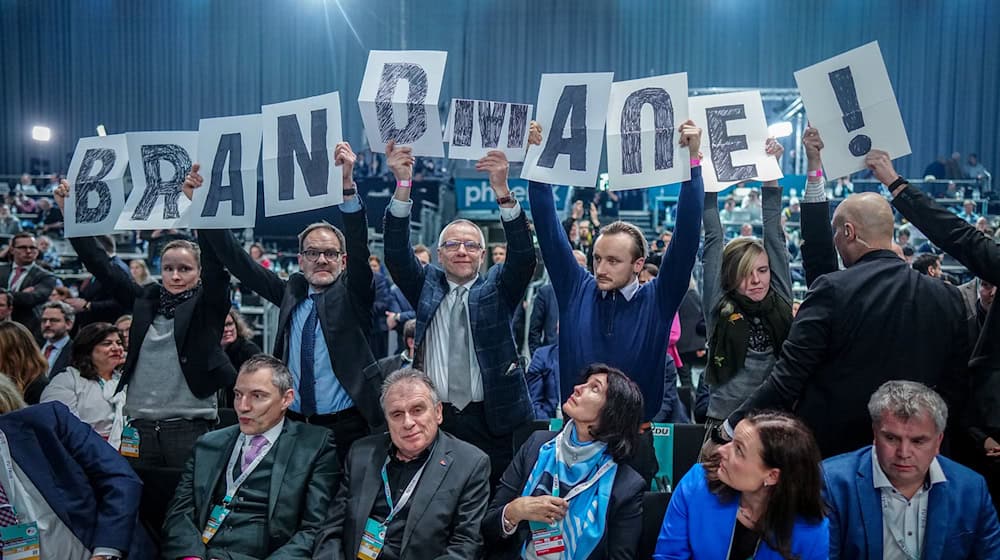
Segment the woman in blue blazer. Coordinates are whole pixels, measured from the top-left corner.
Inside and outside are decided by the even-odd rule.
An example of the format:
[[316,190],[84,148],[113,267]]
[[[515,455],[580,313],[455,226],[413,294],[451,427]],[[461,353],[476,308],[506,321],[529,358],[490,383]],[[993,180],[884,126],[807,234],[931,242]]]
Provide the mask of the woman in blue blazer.
[[720,447],[707,462],[693,467],[683,478],[671,498],[654,554],[654,560],[696,559],[827,560],[829,551],[829,526],[824,514],[822,495],[821,457],[813,436],[800,420],[787,414],[766,412],[745,417],[736,427],[733,441]]

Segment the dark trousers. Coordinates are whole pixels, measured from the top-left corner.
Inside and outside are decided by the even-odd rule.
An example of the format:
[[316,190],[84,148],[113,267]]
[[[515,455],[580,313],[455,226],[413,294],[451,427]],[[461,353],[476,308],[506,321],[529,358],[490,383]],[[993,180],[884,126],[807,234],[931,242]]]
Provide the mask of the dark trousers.
[[[504,472],[511,462],[516,451],[514,434],[497,435],[490,431],[486,419],[484,406],[482,402],[475,402],[470,404],[461,411],[449,403],[444,403],[442,429],[457,438],[477,447],[489,456],[491,468],[490,482],[492,495]],[[523,427],[524,430],[531,430],[530,422]]]
[[131,426],[138,430],[140,439],[139,446],[139,458],[128,457],[128,461],[135,468],[153,468],[160,467],[183,468],[190,457],[194,446],[198,438],[212,429],[217,422],[213,420],[196,419],[142,420],[131,420]]
[[370,434],[370,430],[368,424],[355,406],[332,414],[316,414],[306,418],[301,414],[290,410],[286,412],[286,416],[294,420],[328,428],[333,432],[338,458],[343,467],[351,446],[355,441]]

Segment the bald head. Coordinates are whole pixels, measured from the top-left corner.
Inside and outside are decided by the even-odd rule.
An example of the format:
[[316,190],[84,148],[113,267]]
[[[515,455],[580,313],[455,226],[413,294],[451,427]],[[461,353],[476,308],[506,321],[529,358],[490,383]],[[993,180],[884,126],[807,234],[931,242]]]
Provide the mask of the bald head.
[[894,223],[892,210],[888,202],[882,197],[874,193],[860,193],[849,196],[837,208],[833,216],[834,240],[843,261],[849,266],[866,253],[876,250],[892,250]]

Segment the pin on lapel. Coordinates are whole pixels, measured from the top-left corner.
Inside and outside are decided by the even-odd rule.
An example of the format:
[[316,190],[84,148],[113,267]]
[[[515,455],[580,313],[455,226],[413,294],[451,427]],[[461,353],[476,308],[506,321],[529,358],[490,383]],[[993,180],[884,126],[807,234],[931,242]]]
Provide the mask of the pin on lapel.
[[441,459],[439,463],[442,467],[447,466],[447,463],[445,459]]

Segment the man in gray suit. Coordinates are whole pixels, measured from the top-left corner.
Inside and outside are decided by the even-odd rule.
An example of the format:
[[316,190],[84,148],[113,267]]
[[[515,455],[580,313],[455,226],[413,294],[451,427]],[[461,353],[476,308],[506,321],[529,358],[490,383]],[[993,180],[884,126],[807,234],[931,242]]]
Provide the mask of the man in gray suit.
[[383,385],[381,400],[390,434],[374,435],[355,442],[348,456],[340,489],[333,501],[329,529],[317,539],[316,560],[351,560],[357,558],[372,560],[419,560],[443,557],[458,558],[478,558],[483,544],[480,528],[488,503],[490,467],[489,458],[477,448],[439,430],[442,419],[442,405],[432,381],[420,371],[407,368],[389,374]]
[[168,560],[261,560],[287,560],[307,558],[312,550],[318,533],[324,527],[332,496],[338,484],[339,466],[332,433],[328,429],[286,419],[285,414],[294,397],[291,374],[284,364],[272,356],[260,353],[243,364],[236,382],[234,403],[240,425],[206,433],[199,439],[179,483],[164,523],[162,557]]

